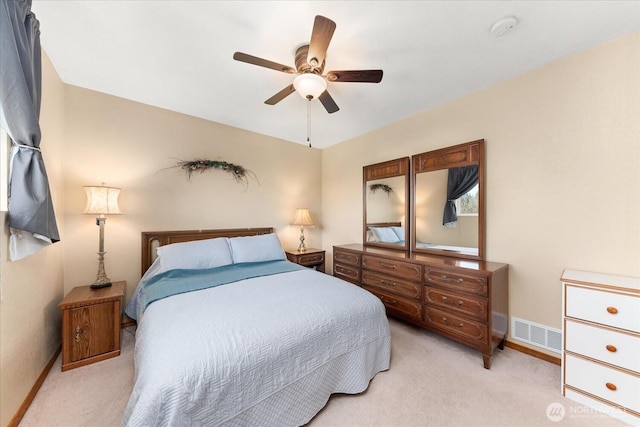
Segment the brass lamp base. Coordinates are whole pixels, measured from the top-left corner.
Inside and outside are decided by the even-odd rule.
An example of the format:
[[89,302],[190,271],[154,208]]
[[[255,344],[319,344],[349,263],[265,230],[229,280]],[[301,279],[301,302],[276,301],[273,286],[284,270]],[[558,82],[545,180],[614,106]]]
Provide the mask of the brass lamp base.
[[104,283],[95,283],[90,285],[90,288],[93,289],[98,289],[107,287],[112,286],[112,284],[111,282],[108,282]]

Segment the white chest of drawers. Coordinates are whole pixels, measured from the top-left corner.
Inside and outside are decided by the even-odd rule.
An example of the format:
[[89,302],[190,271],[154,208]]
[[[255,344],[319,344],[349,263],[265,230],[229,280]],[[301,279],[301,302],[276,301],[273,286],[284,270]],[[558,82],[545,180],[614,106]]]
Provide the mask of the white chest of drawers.
[[640,426],[640,279],[572,270],[565,270],[561,279],[563,288],[563,343],[562,366],[562,392],[566,397],[606,413],[632,425]]

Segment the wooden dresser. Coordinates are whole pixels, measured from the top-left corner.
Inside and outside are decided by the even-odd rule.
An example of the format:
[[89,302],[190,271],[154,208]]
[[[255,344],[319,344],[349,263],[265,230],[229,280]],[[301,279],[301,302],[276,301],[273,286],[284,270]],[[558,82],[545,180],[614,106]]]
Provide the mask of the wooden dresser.
[[460,259],[390,250],[354,244],[333,246],[333,272],[335,276],[365,288],[381,299],[389,314],[482,351],[484,368],[490,369],[491,356],[496,348],[503,348],[508,328],[508,264]]
[[572,270],[565,270],[562,276],[563,296],[563,322],[562,393],[567,397],[633,425],[640,426],[640,278],[623,277]]

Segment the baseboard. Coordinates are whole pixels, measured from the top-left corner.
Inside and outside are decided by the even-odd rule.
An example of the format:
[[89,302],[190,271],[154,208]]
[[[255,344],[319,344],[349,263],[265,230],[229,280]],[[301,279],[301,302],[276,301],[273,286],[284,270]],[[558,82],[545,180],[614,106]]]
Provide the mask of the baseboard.
[[29,407],[33,401],[36,395],[54,364],[58,356],[61,352],[62,345],[60,344],[38,378],[25,399],[14,416],[8,424],[7,427],[17,427],[26,413]]
[[561,358],[550,355],[539,351],[507,340],[505,342],[505,346],[521,352],[554,364],[561,366]]

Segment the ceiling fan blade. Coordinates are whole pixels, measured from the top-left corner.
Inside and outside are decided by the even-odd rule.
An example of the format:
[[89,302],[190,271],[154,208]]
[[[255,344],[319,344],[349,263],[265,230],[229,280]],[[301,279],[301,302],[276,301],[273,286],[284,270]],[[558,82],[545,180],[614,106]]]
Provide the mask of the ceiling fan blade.
[[270,98],[265,101],[265,104],[271,105],[275,105],[290,94],[296,91],[293,85],[294,84],[291,84],[280,91]]
[[292,74],[296,72],[295,68],[274,62],[250,55],[240,52],[234,52],[233,59],[243,62],[263,67],[268,68],[287,73]]
[[331,82],[355,82],[374,83],[378,83],[382,80],[383,72],[382,70],[351,70],[349,71],[329,71],[326,76],[327,80]]
[[317,15],[314,20],[314,24],[310,41],[307,59],[308,64],[315,68],[320,68],[325,60],[326,52],[336,27],[335,22],[323,16]]
[[327,111],[328,113],[332,113],[336,112],[340,109],[339,108],[333,99],[328,92],[328,91],[325,90],[318,98],[323,105]]

